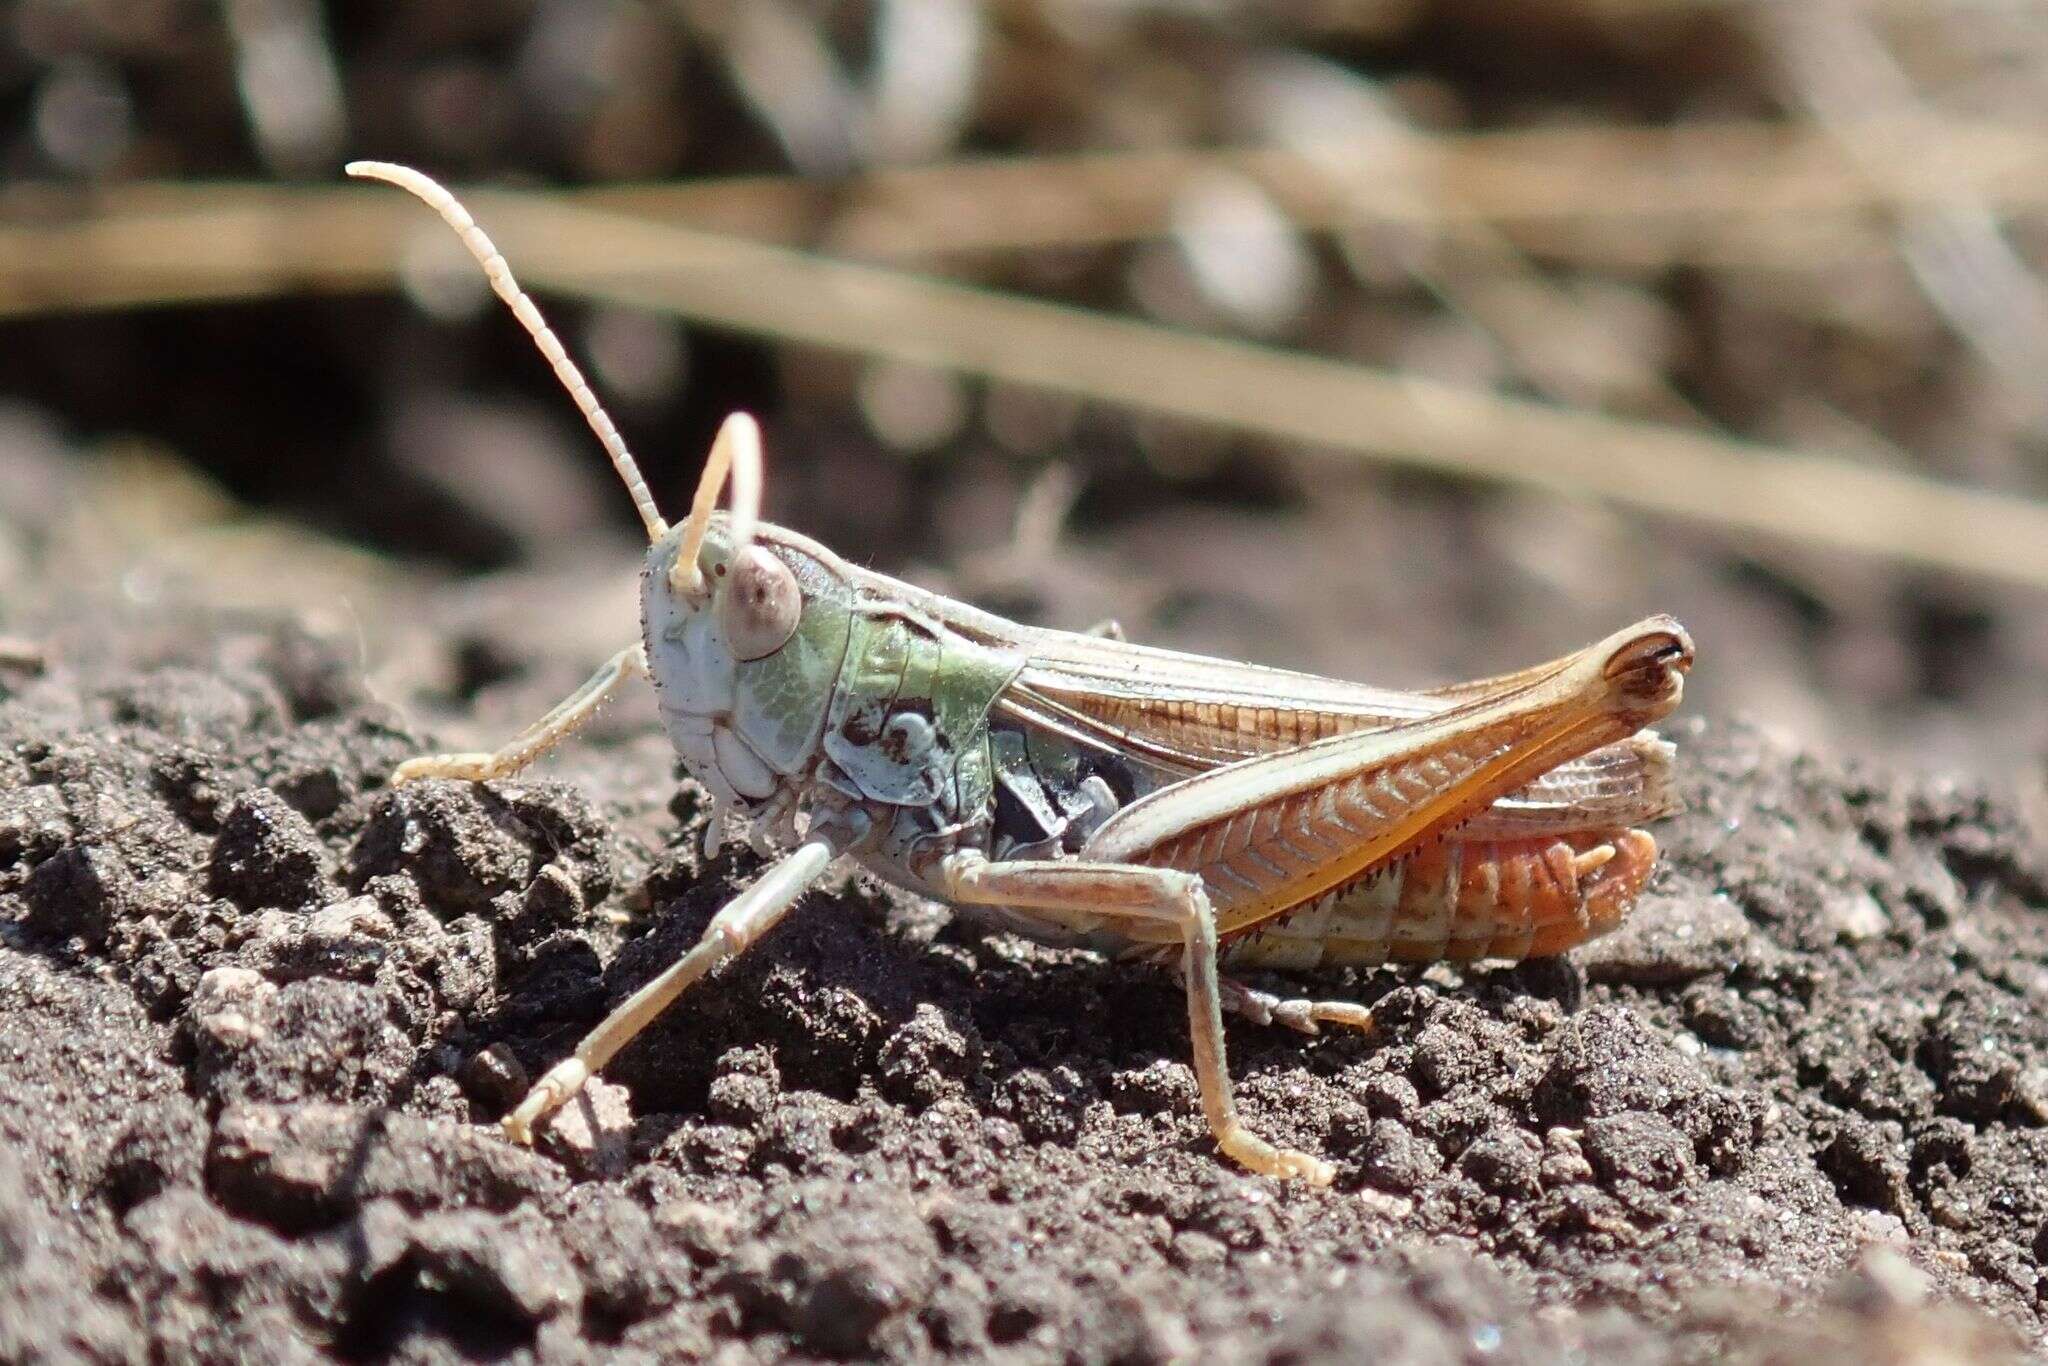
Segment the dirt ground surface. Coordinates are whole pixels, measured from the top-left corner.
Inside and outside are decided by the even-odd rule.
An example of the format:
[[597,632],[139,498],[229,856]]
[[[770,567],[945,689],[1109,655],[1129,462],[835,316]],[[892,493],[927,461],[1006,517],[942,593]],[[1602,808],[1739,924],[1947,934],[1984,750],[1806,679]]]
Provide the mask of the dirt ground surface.
[[[1376,1034],[1313,1039],[1233,1021],[1232,1064],[1252,1124],[1338,1164],[1336,1186],[1315,1191],[1248,1177],[1217,1157],[1197,1110],[1179,991],[1155,972],[986,936],[860,880],[815,896],[753,953],[687,997],[531,1152],[505,1143],[491,1121],[596,1018],[688,945],[759,859],[737,848],[703,864],[697,796],[631,706],[524,783],[389,788],[382,775],[430,742],[373,695],[354,646],[276,614],[114,604],[44,577],[0,661],[0,1226],[0,1359],[888,1359],[1390,1361],[1987,1360],[2041,1345],[2048,1236],[2048,859],[2011,806],[1970,787],[1839,766],[1741,723],[1678,723],[1690,812],[1661,828],[1670,863],[1623,932],[1565,960],[1468,971],[1381,971],[1312,985],[1375,1006]],[[505,711],[567,689],[584,661],[479,662],[474,638],[451,649]]]

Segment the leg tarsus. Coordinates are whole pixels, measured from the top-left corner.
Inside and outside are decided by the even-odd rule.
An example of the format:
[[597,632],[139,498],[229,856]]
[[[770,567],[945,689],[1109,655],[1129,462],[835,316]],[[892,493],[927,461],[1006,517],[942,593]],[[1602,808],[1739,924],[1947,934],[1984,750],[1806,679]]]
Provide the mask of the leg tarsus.
[[1233,1119],[1230,1125],[1214,1134],[1223,1152],[1245,1168],[1258,1174],[1283,1179],[1299,1179],[1316,1186],[1327,1186],[1334,1180],[1335,1167],[1326,1161],[1307,1153],[1277,1146],[1255,1135],[1241,1123]]
[[419,756],[401,763],[392,773],[389,782],[394,786],[430,779],[480,782],[511,775],[516,769],[503,767],[496,762],[497,756],[490,752],[450,752]]
[[593,716],[623,682],[630,678],[647,676],[644,646],[634,645],[613,656],[567,699],[501,749],[493,753],[469,752],[421,756],[403,763],[392,773],[391,782],[395,785],[431,778],[483,782],[513,776],[572,734]]
[[578,1092],[592,1073],[580,1058],[573,1056],[556,1064],[531,1088],[516,1108],[501,1120],[501,1127],[509,1139],[522,1146],[532,1146],[534,1124],[562,1106]]
[[1352,1002],[1336,1000],[1317,1001],[1305,998],[1287,998],[1254,988],[1236,979],[1220,977],[1219,994],[1223,1009],[1263,1025],[1281,1025],[1306,1035],[1320,1036],[1322,1023],[1369,1032],[1374,1026],[1370,1009]]

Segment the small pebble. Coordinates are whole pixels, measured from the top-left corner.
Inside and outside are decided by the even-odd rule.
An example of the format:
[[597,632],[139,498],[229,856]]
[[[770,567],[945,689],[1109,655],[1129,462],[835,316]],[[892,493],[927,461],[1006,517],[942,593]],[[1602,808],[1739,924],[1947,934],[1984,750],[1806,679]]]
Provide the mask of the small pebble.
[[245,968],[228,966],[212,968],[201,976],[188,1007],[188,1014],[196,1028],[217,1043],[231,1048],[261,1041],[268,1032],[258,1017],[279,988],[256,972]]
[[530,1086],[529,1073],[509,1046],[499,1041],[472,1056],[463,1068],[461,1080],[464,1091],[481,1105],[499,1112],[507,1111],[525,1095]]

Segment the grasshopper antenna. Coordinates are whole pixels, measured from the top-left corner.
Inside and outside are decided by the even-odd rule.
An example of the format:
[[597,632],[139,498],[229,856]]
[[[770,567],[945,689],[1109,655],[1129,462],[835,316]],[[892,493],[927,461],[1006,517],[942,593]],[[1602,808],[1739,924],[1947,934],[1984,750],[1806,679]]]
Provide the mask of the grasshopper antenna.
[[749,414],[737,412],[730,415],[718,431],[697,488],[670,573],[670,585],[677,593],[693,597],[703,593],[702,575],[697,560],[714,506],[729,477],[732,488],[731,528],[735,553],[751,544],[758,517],[762,479],[761,439],[758,424]]
[[[382,181],[407,191],[428,205],[453,229],[485,273],[493,289],[529,333],[610,457],[628,492],[652,542],[659,540],[669,530],[629,449],[582,374],[531,299],[517,283],[503,255],[451,193],[427,175],[403,165],[373,161],[353,161],[344,168],[349,176]],[[757,506],[759,475],[757,450],[754,474]]]

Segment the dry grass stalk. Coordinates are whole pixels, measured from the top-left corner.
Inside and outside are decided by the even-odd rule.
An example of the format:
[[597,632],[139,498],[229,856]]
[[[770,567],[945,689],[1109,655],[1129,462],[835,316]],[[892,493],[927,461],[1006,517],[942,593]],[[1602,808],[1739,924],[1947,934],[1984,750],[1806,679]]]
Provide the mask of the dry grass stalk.
[[[831,185],[784,176],[599,188],[572,193],[584,202],[713,231],[820,248],[836,255],[892,262],[1126,241],[1163,234],[1176,196],[1193,180],[1222,170],[1254,179],[1300,226],[1320,228],[1371,221],[1436,232],[1464,223],[1495,224],[1525,251],[1644,268],[1685,261],[1786,271],[1840,266],[1846,253],[1888,252],[1869,218],[1873,210],[1948,202],[1961,189],[1998,213],[2037,215],[2048,208],[2048,138],[2035,129],[1962,122],[1890,123],[1885,134],[1895,153],[1884,177],[1872,177],[1835,131],[1765,123],[1701,124],[1666,130],[1590,127],[1406,139],[1404,174],[1375,195],[1369,175],[1333,185],[1329,165],[1370,159],[1377,141],[1313,149],[1180,150],[971,162],[879,171]],[[160,288],[168,300],[271,292],[261,271],[286,272],[317,288],[381,277],[388,265],[367,225],[403,221],[402,207],[344,190],[289,191],[261,185],[130,185],[84,195],[20,186],[0,192],[0,317],[64,305],[68,291],[85,290],[84,305],[141,301]],[[231,253],[261,244],[277,261]]]
[[[1218,339],[584,207],[559,198],[500,193],[473,197],[477,210],[535,286],[799,342],[1030,384],[1340,452],[1597,499],[1738,532],[1757,532],[2048,587],[2048,507],[1823,456],[1550,406],[1272,348]],[[43,261],[45,294],[23,293],[6,251],[0,250],[1,315],[13,307],[272,294],[305,287],[359,288],[388,281],[403,239],[397,218],[358,196],[322,196],[330,205],[305,237],[288,233],[267,199],[245,198],[218,212],[109,217],[75,228],[72,261]],[[146,262],[191,292],[134,293],[150,271],[92,273],[91,261]],[[53,266],[74,294],[54,295]]]

